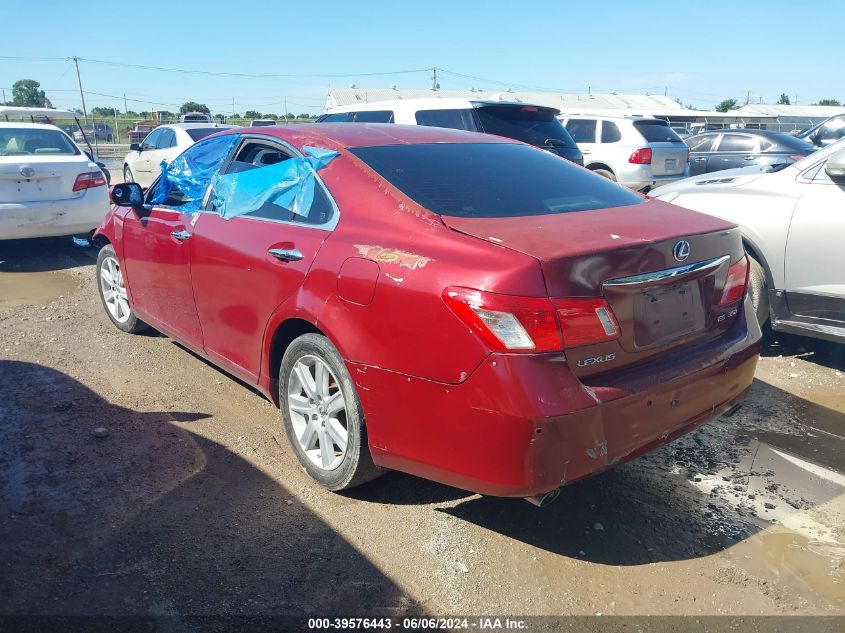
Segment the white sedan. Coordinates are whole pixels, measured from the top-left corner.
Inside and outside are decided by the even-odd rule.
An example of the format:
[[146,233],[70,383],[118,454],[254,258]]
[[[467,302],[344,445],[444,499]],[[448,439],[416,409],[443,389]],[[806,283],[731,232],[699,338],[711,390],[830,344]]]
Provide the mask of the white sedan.
[[88,233],[98,226],[110,208],[106,178],[101,170],[73,141],[66,133],[52,124],[0,122],[0,240],[60,236]]
[[761,325],[770,318],[773,329],[845,343],[845,195],[845,138],[792,164],[770,168],[747,168],[728,170],[702,175],[658,188],[651,192],[651,196],[691,209],[723,218],[740,226],[748,255],[751,259],[749,291]]
[[140,144],[133,143],[124,160],[123,171],[125,182],[135,182],[144,187],[149,187],[160,174],[161,161],[169,162],[193,144],[207,136],[235,126],[221,125],[210,123],[180,123],[159,126],[152,130]]

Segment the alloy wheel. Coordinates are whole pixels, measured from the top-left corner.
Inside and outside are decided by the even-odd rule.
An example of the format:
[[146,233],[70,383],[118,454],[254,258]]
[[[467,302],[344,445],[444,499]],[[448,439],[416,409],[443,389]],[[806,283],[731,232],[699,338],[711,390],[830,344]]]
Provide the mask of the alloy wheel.
[[120,266],[114,257],[106,257],[102,262],[100,273],[100,287],[105,305],[112,317],[119,323],[126,323],[131,316],[128,298]]
[[287,400],[288,412],[299,447],[315,466],[324,470],[334,470],[342,463],[347,451],[349,437],[346,413],[346,404],[337,378],[326,363],[315,355],[304,355],[296,361],[289,376],[287,388]]

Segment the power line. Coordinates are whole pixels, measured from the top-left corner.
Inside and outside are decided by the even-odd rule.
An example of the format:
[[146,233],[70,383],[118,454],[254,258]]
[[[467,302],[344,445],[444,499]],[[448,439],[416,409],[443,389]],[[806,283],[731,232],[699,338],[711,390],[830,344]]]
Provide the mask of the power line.
[[210,71],[194,69],[174,68],[117,62],[87,58],[78,58],[82,61],[90,63],[118,67],[176,73],[226,77],[233,77],[263,79],[272,79],[295,78],[303,79],[316,78],[336,78],[382,76],[428,72],[429,69],[417,69],[360,73],[314,73],[280,74],[274,73],[262,74]]

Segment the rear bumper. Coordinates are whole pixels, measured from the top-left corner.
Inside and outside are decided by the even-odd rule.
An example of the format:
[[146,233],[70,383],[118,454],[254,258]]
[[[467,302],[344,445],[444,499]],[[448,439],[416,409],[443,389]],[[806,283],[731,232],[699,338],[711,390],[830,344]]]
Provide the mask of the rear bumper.
[[688,173],[682,173],[682,174],[667,176],[658,176],[647,178],[641,178],[621,183],[622,184],[634,190],[639,191],[650,190],[660,186],[681,180],[688,177]]
[[0,240],[9,239],[20,239],[59,236],[86,233],[99,226],[110,207],[107,187],[103,186],[86,190],[85,194],[77,198],[58,201],[47,201],[24,203],[0,203]]
[[760,332],[747,299],[743,316],[719,339],[605,379],[593,378],[588,386],[576,378],[560,355],[491,355],[466,381],[458,385],[447,385],[375,368],[348,364],[365,412],[372,455],[377,464],[483,494],[502,496],[530,496],[547,492],[657,448],[717,416],[740,400],[752,383],[759,350]]

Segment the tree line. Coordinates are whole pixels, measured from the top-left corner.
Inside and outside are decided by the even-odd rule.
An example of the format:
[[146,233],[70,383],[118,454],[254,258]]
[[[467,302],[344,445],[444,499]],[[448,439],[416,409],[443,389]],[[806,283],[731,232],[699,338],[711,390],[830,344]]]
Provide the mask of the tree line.
[[[53,107],[44,90],[40,89],[40,83],[31,79],[22,79],[15,82],[12,87],[12,100],[1,104],[10,106],[25,107]],[[242,115],[235,113],[229,115],[217,114],[214,118],[221,122],[227,118],[266,119],[281,120],[286,119],[310,119],[316,116],[306,113],[295,114],[290,113],[278,115],[274,113],[263,113],[253,110],[248,110]],[[121,113],[117,108],[98,106],[91,108],[90,113],[96,117],[103,117],[148,118],[152,116],[152,111],[135,112],[131,110]],[[157,113],[166,118],[190,112],[212,113],[207,105],[193,101],[189,101],[182,104],[177,114],[167,111],[157,111]],[[82,115],[81,109],[74,108],[73,110]]]

